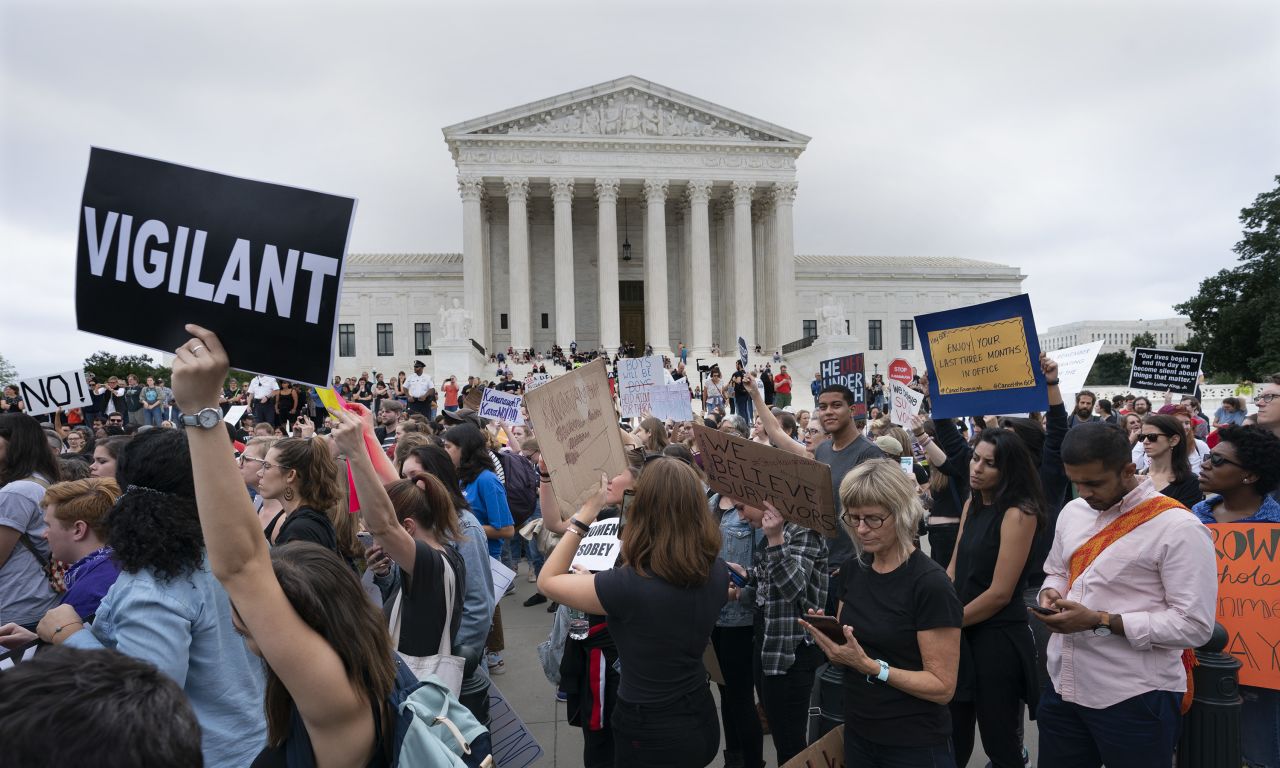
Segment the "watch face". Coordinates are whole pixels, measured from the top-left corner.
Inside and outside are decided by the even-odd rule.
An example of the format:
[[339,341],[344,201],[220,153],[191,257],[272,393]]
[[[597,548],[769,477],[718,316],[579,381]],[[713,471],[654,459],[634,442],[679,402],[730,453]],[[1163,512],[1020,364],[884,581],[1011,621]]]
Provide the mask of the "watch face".
[[210,429],[216,426],[221,419],[220,413],[212,409],[204,409],[197,414],[199,425],[203,428]]
[[1093,633],[1097,636],[1108,636],[1112,634],[1110,628],[1106,626],[1098,626],[1093,629]]

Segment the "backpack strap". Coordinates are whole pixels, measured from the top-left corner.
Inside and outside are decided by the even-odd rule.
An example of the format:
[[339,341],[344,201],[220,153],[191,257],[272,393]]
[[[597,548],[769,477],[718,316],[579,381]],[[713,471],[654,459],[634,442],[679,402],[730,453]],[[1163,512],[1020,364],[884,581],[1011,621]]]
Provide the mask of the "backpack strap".
[[43,557],[35,546],[29,534],[24,532],[20,535],[19,540],[31,553],[35,557],[41,568],[47,568],[50,562],[48,558]]

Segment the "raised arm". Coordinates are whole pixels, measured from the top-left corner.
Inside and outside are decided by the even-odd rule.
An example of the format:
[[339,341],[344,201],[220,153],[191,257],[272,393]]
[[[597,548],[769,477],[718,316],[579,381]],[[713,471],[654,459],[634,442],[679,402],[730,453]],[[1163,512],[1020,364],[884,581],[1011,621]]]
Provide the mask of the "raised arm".
[[[260,521],[244,489],[226,429],[191,428],[187,430],[197,505],[211,569],[225,588],[237,612],[262,655],[294,699],[313,739],[323,733],[321,748],[355,738],[372,725],[369,705],[350,683],[344,665],[327,641],[300,618],[276,580]],[[228,358],[216,334],[203,328],[189,324],[185,329],[195,337],[176,349],[172,380],[173,396],[184,413],[196,413],[205,407],[216,407],[221,383],[228,373]]]
[[356,414],[344,411],[337,415],[338,425],[333,432],[335,443],[348,459],[360,503],[360,512],[368,529],[379,546],[407,573],[413,574],[416,551],[414,540],[399,523],[392,503],[374,468],[365,448],[362,418]]
[[761,419],[761,423],[774,447],[801,456],[809,456],[806,447],[802,444],[797,442],[782,429],[777,419],[765,403],[763,395],[756,385],[756,377],[755,373],[749,373],[745,378],[746,387],[754,404],[754,411]]
[[915,414],[912,420],[912,432],[917,441],[921,446],[931,466],[938,467],[940,472],[942,465],[947,461],[947,455],[927,433],[924,428],[924,424],[929,418],[921,414]]

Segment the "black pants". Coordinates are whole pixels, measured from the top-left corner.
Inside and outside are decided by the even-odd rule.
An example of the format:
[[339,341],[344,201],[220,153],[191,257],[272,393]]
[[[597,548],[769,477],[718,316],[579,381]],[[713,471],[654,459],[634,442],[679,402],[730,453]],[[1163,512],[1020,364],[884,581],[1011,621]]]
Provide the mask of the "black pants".
[[950,743],[934,746],[896,746],[884,745],[868,741],[857,734],[853,729],[846,725],[844,733],[844,764],[850,768],[955,768],[957,764]]
[[755,705],[755,685],[752,662],[754,646],[753,626],[717,627],[712,631],[712,642],[725,683],[719,689],[726,752],[741,754],[743,766],[757,768],[763,762],[763,736]]
[[269,400],[265,403],[255,399],[252,406],[252,411],[255,423],[265,423],[276,426],[276,416],[274,404]]
[[781,766],[807,747],[807,732],[808,710],[817,667],[825,658],[818,646],[805,644],[797,645],[795,659],[785,675],[764,675],[761,666],[762,632],[758,632],[754,652],[757,682],[765,712],[768,719],[777,755],[777,764]]
[[703,768],[716,758],[720,741],[716,710],[709,686],[705,686],[672,701],[649,705],[635,705],[618,698],[611,720],[614,735],[615,767],[620,768],[663,766],[674,768]]
[[1029,644],[1033,642],[1027,628],[973,627],[964,631],[964,639],[972,655],[973,667],[971,696],[965,701],[952,701],[950,705],[956,761],[960,765],[967,765],[973,749],[975,720],[986,753],[993,768],[1023,768],[1021,728],[1023,708],[1028,682],[1016,648],[1011,645],[1012,638]]
[[927,527],[930,549],[930,557],[942,567],[947,568],[951,560],[959,529],[959,523],[931,524]]

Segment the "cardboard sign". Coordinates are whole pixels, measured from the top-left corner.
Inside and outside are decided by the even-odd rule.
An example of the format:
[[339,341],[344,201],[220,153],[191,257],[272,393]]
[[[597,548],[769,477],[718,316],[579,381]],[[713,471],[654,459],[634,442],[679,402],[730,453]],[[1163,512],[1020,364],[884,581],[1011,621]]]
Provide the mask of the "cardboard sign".
[[889,363],[887,374],[888,379],[906,384],[910,384],[913,376],[912,367],[907,360],[901,358],[897,358]]
[[601,571],[613,569],[620,551],[620,521],[614,518],[593,523],[586,535],[582,537],[571,564],[573,566],[581,566],[591,571]]
[[627,470],[627,462],[603,359],[598,359],[559,377],[525,396],[524,403],[538,436],[543,458],[552,477],[552,485],[563,515],[569,516],[599,489],[601,473],[614,477]]
[[525,394],[549,382],[554,378],[551,374],[544,373],[534,373],[524,379]]
[[1021,295],[957,309],[915,316],[916,325],[929,374],[933,418],[1047,410],[1047,394],[1039,362],[1039,346],[1029,296]]
[[[316,385],[330,382],[343,266],[356,203],[354,199],[230,176],[93,147],[81,205],[76,278],[77,329],[171,353],[190,338],[183,324],[194,323],[217,332],[233,367]],[[145,312],[117,311],[121,308],[145,308]]]
[[1217,557],[1218,581],[1216,620],[1227,629],[1229,639],[1225,651],[1240,660],[1239,681],[1241,685],[1280,689],[1280,658],[1275,650],[1280,643],[1280,542],[1280,523],[1227,523],[1209,525]]
[[891,403],[890,414],[891,422],[911,431],[913,424],[913,417],[919,413],[924,399],[924,394],[908,387],[896,380],[889,381],[891,392]]
[[665,420],[669,419],[675,421],[692,421],[692,399],[690,390],[684,382],[680,381],[672,384],[666,384],[654,387],[649,394],[651,413],[654,417]]
[[853,412],[855,418],[865,418],[867,412],[866,401],[866,382],[863,353],[860,353],[822,361],[819,365],[819,372],[822,379],[822,386],[839,385],[847,387],[854,393],[855,401]]
[[522,402],[522,397],[516,394],[485,388],[483,392],[481,404],[478,413],[480,417],[495,419],[513,425],[520,425],[524,424],[521,408]]
[[488,726],[491,737],[491,755],[495,764],[501,768],[526,768],[536,763],[543,756],[544,751],[497,687],[492,682],[489,686],[489,707],[490,719]]
[[821,738],[793,757],[784,764],[781,768],[845,768],[843,731],[846,725],[840,724],[825,734]]
[[483,400],[483,388],[474,385],[467,393],[463,399],[463,408],[469,409],[475,411],[479,410]]
[[1137,348],[1134,352],[1134,356],[1129,383],[1129,389],[1141,389],[1185,395],[1194,395],[1203,356],[1200,352]]
[[692,425],[703,457],[703,466],[712,489],[754,507],[761,508],[765,500],[772,503],[786,520],[811,529],[829,538],[839,533],[834,504],[830,467],[817,461],[709,428],[696,422]]
[[1047,352],[1047,356],[1058,364],[1059,391],[1065,399],[1069,399],[1085,388],[1085,383],[1103,343],[1102,339],[1089,343]]
[[748,363],[749,357],[747,342],[744,337],[740,336],[737,339],[739,360],[742,364],[742,365],[745,370]]
[[19,384],[19,394],[25,404],[27,415],[38,416],[55,412],[60,408],[65,409],[80,408],[92,404],[91,392],[87,384],[83,370],[73,370],[62,373],[21,380]]

